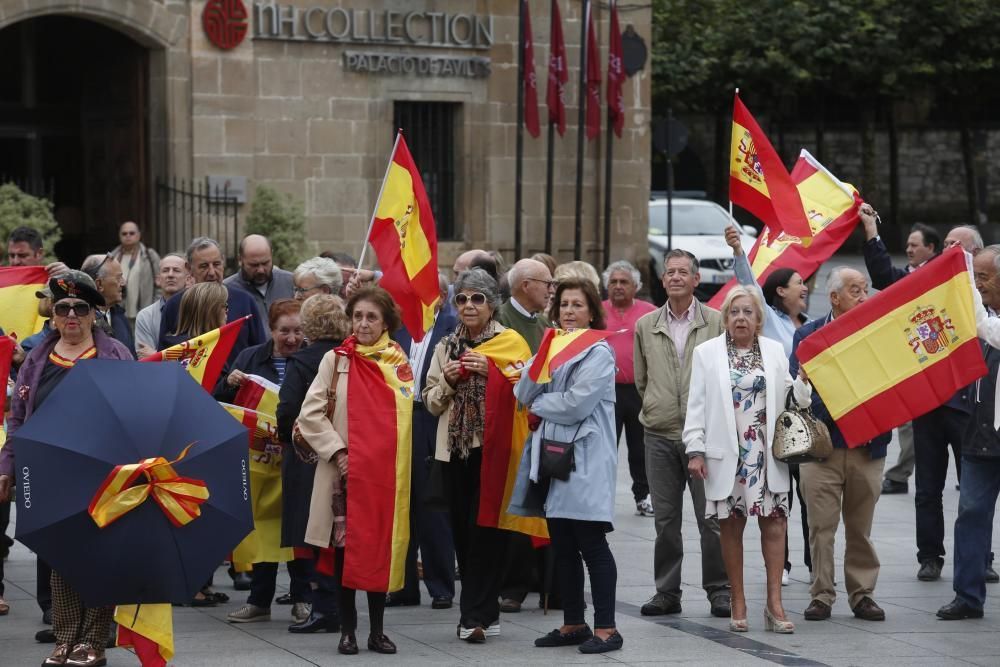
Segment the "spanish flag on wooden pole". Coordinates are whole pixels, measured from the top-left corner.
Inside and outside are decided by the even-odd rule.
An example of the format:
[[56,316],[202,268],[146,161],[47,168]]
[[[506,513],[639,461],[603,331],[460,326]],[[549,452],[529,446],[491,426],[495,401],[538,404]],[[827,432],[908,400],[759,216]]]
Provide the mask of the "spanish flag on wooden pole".
[[810,225],[803,212],[803,206],[797,190],[780,158],[762,130],[740,99],[738,88],[734,98],[730,172],[730,201],[749,211],[776,232],[783,231],[788,235],[798,237],[802,245],[808,247],[813,239]]
[[384,274],[378,284],[388,291],[399,306],[403,322],[414,341],[420,341],[434,324],[434,305],[440,294],[438,271],[436,230],[432,212],[421,177],[399,129],[371,221],[359,265],[363,263],[365,249],[369,241],[373,247]]
[[509,513],[508,508],[525,442],[529,434],[527,409],[517,403],[512,389],[531,356],[530,348],[521,336],[511,329],[506,329],[498,335],[476,347],[475,351],[487,357],[490,361],[487,381],[484,438],[482,445],[481,482],[478,525],[519,532],[534,537],[549,538],[544,518],[517,516]]
[[[863,202],[855,187],[839,180],[806,150],[802,149],[791,174],[792,180],[795,184],[812,231],[812,244],[805,248],[800,238],[765,226],[753,247],[747,254],[755,277],[761,285],[773,271],[782,268],[792,268],[806,280],[841,247],[859,221],[858,210]],[[734,277],[707,304],[718,310],[729,291],[737,282]]]
[[614,331],[590,329],[579,329],[571,331],[549,328],[544,335],[529,371],[529,378],[537,384],[546,384],[552,380],[551,374],[562,365],[575,357],[596,343],[624,331]]
[[50,278],[44,267],[0,267],[0,326],[7,335],[13,334],[20,340],[41,330],[45,318],[38,315],[38,299],[36,292],[44,288]]
[[850,447],[859,445],[945,403],[959,389],[986,374],[986,368],[977,336],[970,273],[963,249],[953,247],[921,269],[859,305],[806,338],[797,349],[798,358]]
[[224,367],[233,346],[245,321],[253,316],[248,315],[209,332],[165,349],[142,360],[144,362],[179,361],[198,383],[209,392],[213,391],[219,376]]

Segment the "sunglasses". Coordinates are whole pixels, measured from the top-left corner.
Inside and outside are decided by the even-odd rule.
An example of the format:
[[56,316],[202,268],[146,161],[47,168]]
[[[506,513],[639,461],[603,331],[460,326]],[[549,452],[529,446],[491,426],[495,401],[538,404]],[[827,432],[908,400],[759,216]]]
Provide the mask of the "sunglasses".
[[464,307],[469,301],[475,306],[484,306],[487,302],[487,298],[485,294],[478,292],[469,295],[462,293],[456,294],[454,298],[455,304],[460,307]]
[[62,303],[58,303],[53,306],[54,314],[61,317],[68,317],[72,313],[78,317],[85,317],[89,315],[91,311],[91,306],[87,303],[76,303],[70,304]]

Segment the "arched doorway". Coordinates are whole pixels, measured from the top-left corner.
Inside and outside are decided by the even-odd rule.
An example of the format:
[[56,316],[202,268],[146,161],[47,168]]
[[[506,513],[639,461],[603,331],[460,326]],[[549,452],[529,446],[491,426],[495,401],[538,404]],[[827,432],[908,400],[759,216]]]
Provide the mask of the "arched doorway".
[[137,220],[145,229],[150,208],[149,115],[149,51],[126,35],[92,20],[56,15],[26,19],[0,30],[0,181],[14,181],[27,190],[51,198],[64,236],[57,253],[71,266],[77,266],[87,253],[106,251],[117,243],[116,227],[124,220]]

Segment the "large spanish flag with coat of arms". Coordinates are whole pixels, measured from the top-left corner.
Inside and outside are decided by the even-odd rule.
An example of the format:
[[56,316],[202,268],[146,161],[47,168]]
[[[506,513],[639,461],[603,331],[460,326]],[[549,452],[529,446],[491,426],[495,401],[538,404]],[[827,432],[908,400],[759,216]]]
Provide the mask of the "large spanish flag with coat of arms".
[[480,501],[477,522],[480,526],[491,527],[523,533],[532,537],[549,538],[544,518],[517,516],[507,512],[525,442],[529,433],[527,409],[519,404],[514,396],[513,387],[531,356],[531,351],[524,339],[514,329],[506,329],[499,334],[476,347],[474,351],[487,357],[490,361],[487,381],[485,427],[482,451]]
[[945,403],[956,391],[987,373],[977,336],[971,276],[964,250],[955,246],[920,269],[837,318],[805,339],[797,349],[797,357],[850,447],[858,446]]
[[375,251],[383,271],[379,284],[391,294],[400,308],[403,322],[414,341],[420,341],[434,325],[434,306],[440,294],[438,271],[436,228],[429,201],[421,177],[400,130],[397,136],[376,208],[369,240]]

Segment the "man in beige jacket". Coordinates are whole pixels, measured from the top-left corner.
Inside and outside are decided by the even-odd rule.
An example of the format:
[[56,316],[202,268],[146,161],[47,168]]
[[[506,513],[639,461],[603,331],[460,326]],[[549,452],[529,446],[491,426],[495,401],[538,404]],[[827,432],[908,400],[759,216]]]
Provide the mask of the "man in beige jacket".
[[722,559],[717,519],[705,519],[704,481],[689,478],[685,450],[681,437],[684,426],[694,347],[723,333],[720,313],[703,305],[693,297],[700,278],[697,259],[689,252],[676,249],[666,253],[663,285],[669,299],[664,306],[640,318],[636,325],[634,343],[635,384],[643,400],[639,419],[645,430],[645,462],[655,521],[654,576],[657,591],[641,609],[643,616],[681,613],[681,569],[683,556],[682,523],[683,497],[685,486],[689,488],[701,536],[702,580],[714,617],[730,617],[729,585]]

